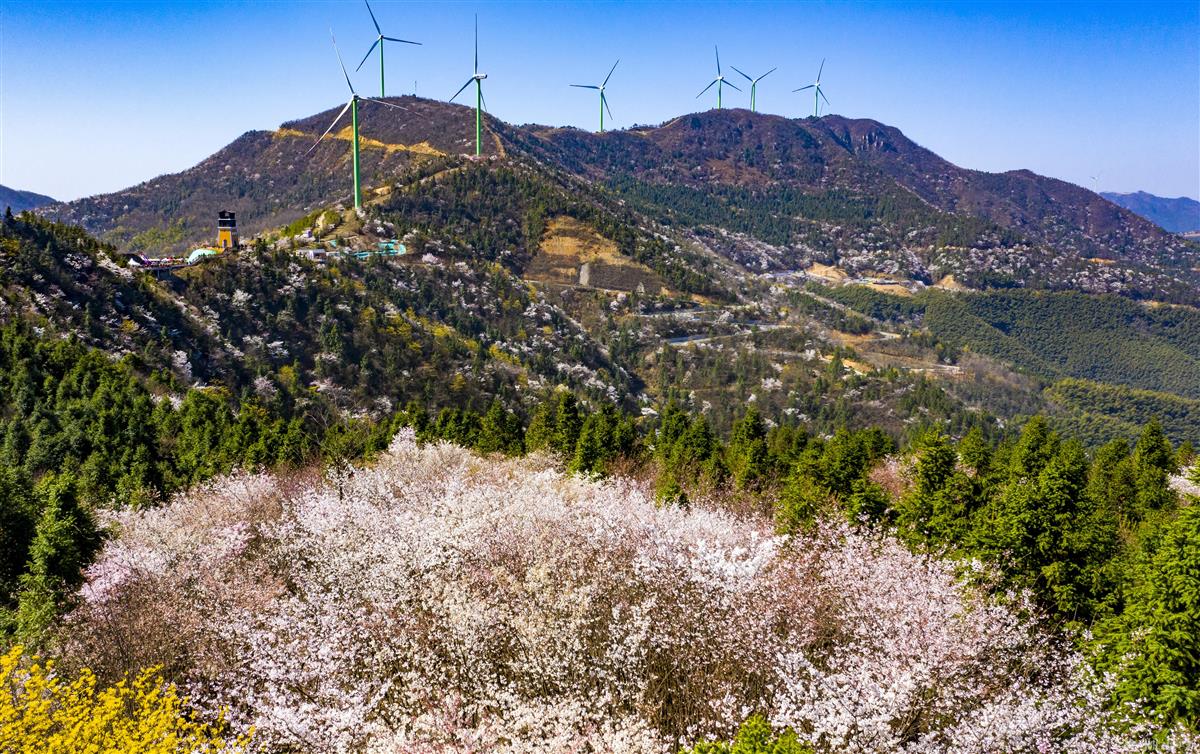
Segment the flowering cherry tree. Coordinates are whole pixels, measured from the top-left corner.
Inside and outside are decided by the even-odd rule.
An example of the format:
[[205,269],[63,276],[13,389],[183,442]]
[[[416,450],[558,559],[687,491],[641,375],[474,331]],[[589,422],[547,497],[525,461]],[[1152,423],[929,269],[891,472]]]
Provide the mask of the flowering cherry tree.
[[999,605],[963,586],[953,565],[913,553],[888,537],[827,523],[796,539],[780,538],[766,522],[706,508],[657,507],[648,491],[628,480],[587,481],[547,467],[543,460],[489,460],[449,445],[418,446],[411,433],[402,433],[378,462],[321,479],[237,475],[192,491],[162,509],[117,514],[116,535],[91,571],[69,629],[66,654],[122,672],[126,664],[162,664],[202,710],[223,710],[264,749],[324,752],[669,752],[702,739],[727,738],[755,712],[828,752],[1138,751],[1156,731],[1134,726],[1104,706],[1108,681],[1090,676],[1080,659],[1035,630],[1033,608],[1018,594]]

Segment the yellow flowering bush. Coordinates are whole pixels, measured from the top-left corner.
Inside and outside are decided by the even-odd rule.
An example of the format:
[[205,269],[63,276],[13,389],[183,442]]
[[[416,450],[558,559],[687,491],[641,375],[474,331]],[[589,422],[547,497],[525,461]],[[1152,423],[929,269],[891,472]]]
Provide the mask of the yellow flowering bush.
[[72,682],[56,676],[52,662],[42,662],[35,656],[24,661],[21,645],[0,656],[0,751],[10,754],[122,754],[233,753],[245,750],[246,739],[223,739],[217,727],[190,720],[184,712],[183,703],[172,685],[165,684],[155,669],[147,669],[131,680],[127,679],[109,687],[98,690],[96,676],[86,669]]

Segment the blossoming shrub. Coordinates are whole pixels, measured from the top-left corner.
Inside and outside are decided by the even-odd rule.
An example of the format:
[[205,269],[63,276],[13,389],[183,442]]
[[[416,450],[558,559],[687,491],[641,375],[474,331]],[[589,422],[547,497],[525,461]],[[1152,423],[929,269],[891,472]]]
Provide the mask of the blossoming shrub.
[[825,522],[793,541],[773,535],[770,522],[707,509],[657,507],[648,492],[625,480],[590,482],[523,460],[484,459],[451,445],[418,445],[404,433],[375,464],[323,480],[240,476],[199,489],[159,510],[119,514],[119,533],[93,568],[65,634],[68,658],[93,659],[117,676],[125,658],[165,664],[202,709],[229,709],[231,724],[256,731],[256,742],[269,751],[343,752],[671,752],[700,740],[729,740],[754,712],[823,752],[1136,751],[1154,734],[1103,708],[1105,681],[1089,677],[1077,657],[1039,635],[1020,596],[999,607],[961,586],[952,565],[915,555],[893,540]]
[[214,726],[190,721],[173,687],[164,683],[154,670],[145,670],[130,681],[123,681],[106,688],[98,688],[95,676],[85,670],[71,683],[57,676],[51,662],[39,663],[38,658],[24,659],[22,647],[16,646],[0,658],[0,751],[24,754],[51,752],[58,754],[202,754],[243,751],[246,739],[226,740]]

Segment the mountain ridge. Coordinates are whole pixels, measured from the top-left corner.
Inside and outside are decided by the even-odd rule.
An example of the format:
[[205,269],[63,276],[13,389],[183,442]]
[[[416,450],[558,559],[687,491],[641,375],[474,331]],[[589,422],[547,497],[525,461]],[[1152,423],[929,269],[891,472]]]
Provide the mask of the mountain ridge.
[[[572,128],[513,126],[486,115],[483,158],[507,160],[548,177],[556,172],[597,184],[637,211],[641,227],[661,226],[681,242],[712,241],[717,252],[752,270],[799,271],[817,262],[929,284],[949,275],[972,287],[1058,287],[1192,303],[1199,280],[1200,248],[1083,188],[1023,170],[994,174],[960,168],[907,138],[899,129],[873,120],[830,116],[796,119],[735,109],[686,114],[659,125],[596,134]],[[340,108],[332,109],[283,123],[276,131],[250,131],[194,167],[119,192],[43,207],[44,216],[81,226],[133,251],[177,250],[210,237],[217,210],[238,211],[244,238],[291,222],[318,208],[347,201],[349,190],[348,125],[307,153]],[[407,191],[437,173],[458,169],[471,159],[473,114],[467,107],[406,96],[388,99],[403,112],[369,101],[360,103],[363,181],[368,202],[399,187]]]
[[1193,233],[1200,232],[1200,202],[1185,196],[1172,198],[1159,196],[1143,191],[1125,193],[1113,192],[1099,192],[1104,198],[1158,225],[1168,232],[1177,233]]
[[16,189],[6,186],[0,185],[0,206],[9,208],[14,212],[18,212],[33,209],[58,202],[53,197],[30,191]]

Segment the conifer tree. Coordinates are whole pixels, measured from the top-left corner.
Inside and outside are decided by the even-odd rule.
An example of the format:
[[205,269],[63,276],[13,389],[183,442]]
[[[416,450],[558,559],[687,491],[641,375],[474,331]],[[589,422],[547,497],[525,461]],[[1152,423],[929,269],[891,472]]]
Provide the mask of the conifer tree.
[[90,515],[78,504],[75,479],[66,474],[48,476],[39,482],[34,492],[43,508],[29,547],[27,570],[20,578],[16,619],[17,634],[25,642],[35,642],[54,619],[64,598],[82,581],[82,570],[90,561],[100,544],[100,537]]
[[1119,689],[1121,696],[1129,702],[1146,701],[1168,719],[1194,723],[1200,719],[1200,507],[1190,505],[1182,508],[1177,518],[1168,528],[1155,554],[1144,570],[1141,583],[1134,591],[1125,614],[1116,624],[1120,627],[1111,655],[1123,678]]
[[1178,470],[1174,451],[1157,420],[1153,419],[1145,425],[1133,452],[1133,472],[1137,489],[1137,500],[1138,514],[1143,517],[1152,512],[1172,507],[1176,501],[1176,497],[1169,483],[1169,477]]
[[727,451],[729,467],[734,481],[739,489],[748,489],[758,487],[770,474],[770,458],[766,441],[767,434],[765,424],[757,408],[752,404],[743,416],[733,427]]

